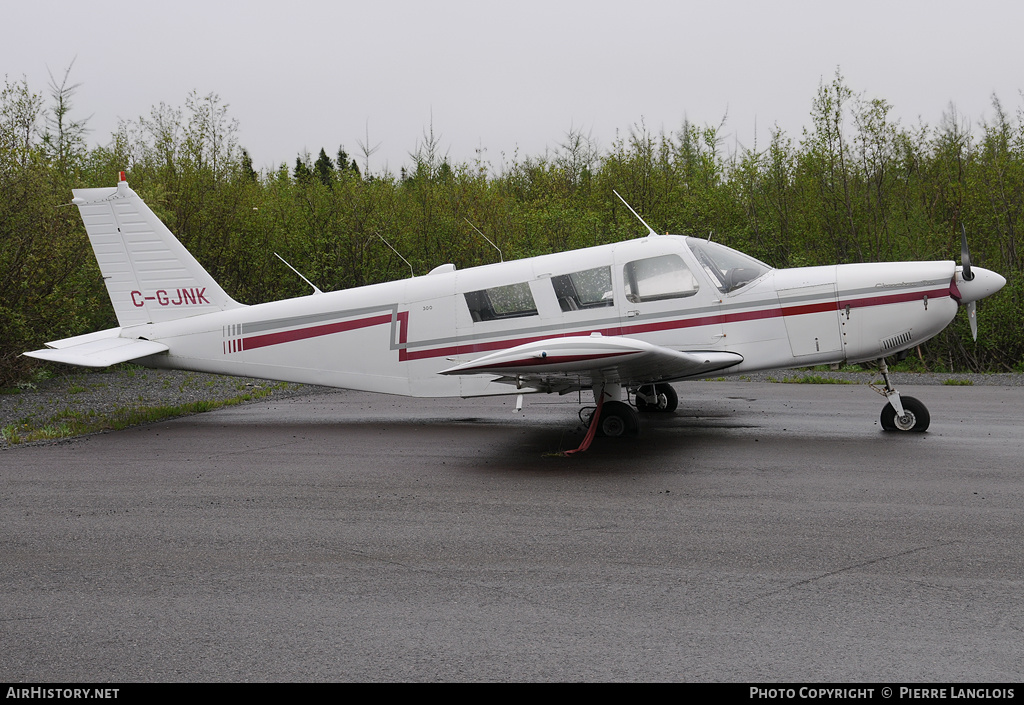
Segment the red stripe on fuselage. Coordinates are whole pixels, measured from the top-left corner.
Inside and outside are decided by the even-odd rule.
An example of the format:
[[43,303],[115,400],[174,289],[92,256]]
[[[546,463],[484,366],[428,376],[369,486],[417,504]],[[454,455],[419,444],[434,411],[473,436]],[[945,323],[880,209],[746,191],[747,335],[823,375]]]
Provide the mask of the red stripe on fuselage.
[[389,314],[354,320],[328,324],[250,337],[242,339],[242,350],[248,350],[273,345],[316,337],[383,324],[390,324],[393,316]]
[[[906,292],[846,300],[829,301],[670,320],[648,323],[561,333],[550,333],[528,337],[451,345],[445,347],[411,351],[403,347],[399,348],[399,361],[406,361],[494,351],[551,338],[588,336],[595,332],[608,336],[627,335],[781,317],[803,315],[854,308],[868,307],[919,300],[925,296],[938,298],[950,296],[950,288],[921,292]],[[391,313],[361,319],[248,337],[239,341],[241,350],[248,350],[393,322]],[[397,315],[399,345],[407,345],[409,311],[399,311]]]
[[846,300],[840,300],[837,307],[842,311],[848,304],[851,308],[866,307],[920,300],[926,296],[930,298],[938,298],[951,296],[951,288],[947,287],[942,289],[937,289],[929,291],[909,292]]
[[446,347],[412,351],[403,348],[399,350],[401,361],[426,359],[500,350],[551,338],[587,336],[594,332],[609,336],[628,335],[651,332],[765,319],[843,310],[848,305],[852,308],[868,307],[919,300],[925,296],[936,298],[949,296],[951,291],[947,288],[921,292],[908,292],[863,298],[837,301],[833,300],[813,303],[720,314],[684,319],[675,319],[643,324],[544,335],[467,344],[458,344]]

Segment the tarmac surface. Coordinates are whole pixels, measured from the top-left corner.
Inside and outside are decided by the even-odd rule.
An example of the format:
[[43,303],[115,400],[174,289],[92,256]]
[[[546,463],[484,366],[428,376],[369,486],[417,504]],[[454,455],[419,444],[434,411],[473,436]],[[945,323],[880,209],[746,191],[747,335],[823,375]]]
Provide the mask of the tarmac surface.
[[881,433],[877,422],[883,400],[863,385],[714,382],[679,384],[681,409],[673,415],[645,415],[639,439],[597,439],[589,452],[569,458],[552,455],[581,442],[577,398],[527,397],[523,413],[513,413],[514,398],[438,401],[334,391],[235,407],[128,430],[0,451],[0,681],[473,681],[1020,682],[1024,665],[1024,387],[899,387],[928,404],[933,422],[927,434]]

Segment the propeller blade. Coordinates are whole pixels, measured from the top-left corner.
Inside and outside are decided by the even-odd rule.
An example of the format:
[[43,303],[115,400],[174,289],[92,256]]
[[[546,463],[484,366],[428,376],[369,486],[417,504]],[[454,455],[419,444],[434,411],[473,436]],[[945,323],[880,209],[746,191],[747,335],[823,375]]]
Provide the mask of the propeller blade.
[[962,278],[966,281],[970,281],[974,279],[974,275],[971,271],[971,266],[965,226],[961,223],[962,234],[961,241]]
[[[968,245],[967,241],[966,228],[961,221],[961,260],[962,264],[961,277],[964,282],[970,282],[974,280],[976,275],[972,272]],[[972,334],[973,340],[977,342],[978,329],[976,305],[977,298],[973,298],[966,303],[968,317]],[[985,270],[981,270],[983,275],[982,280],[986,275]]]

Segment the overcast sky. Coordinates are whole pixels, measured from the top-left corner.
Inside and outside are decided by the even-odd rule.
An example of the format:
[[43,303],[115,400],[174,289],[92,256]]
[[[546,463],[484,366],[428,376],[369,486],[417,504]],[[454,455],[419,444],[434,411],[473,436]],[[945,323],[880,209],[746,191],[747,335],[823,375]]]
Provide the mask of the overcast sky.
[[773,124],[799,140],[820,82],[832,80],[838,66],[853,91],[889,101],[903,124],[936,124],[951,103],[975,125],[992,115],[991,97],[995,92],[1011,115],[1022,107],[1024,3],[1007,0],[846,2],[703,0],[699,2],[522,0],[498,3],[447,0],[350,2],[178,0],[174,2],[34,0],[4,3],[0,69],[10,82],[26,77],[34,91],[46,92],[49,71],[59,78],[74,60],[71,80],[79,84],[75,117],[90,117],[90,142],[107,144],[120,119],[136,119],[161,102],[182,107],[189,92],[218,94],[240,124],[240,140],[260,169],[293,162],[299,152],[336,154],[339,144],[358,157],[361,143],[380,147],[370,159],[370,170],[399,172],[433,123],[435,137],[453,162],[471,162],[478,148],[496,170],[517,154],[535,156],[557,147],[571,128],[591,135],[603,149],[641,120],[653,131],[676,131],[684,121],[717,124],[728,114],[724,131],[730,146],[766,146]]

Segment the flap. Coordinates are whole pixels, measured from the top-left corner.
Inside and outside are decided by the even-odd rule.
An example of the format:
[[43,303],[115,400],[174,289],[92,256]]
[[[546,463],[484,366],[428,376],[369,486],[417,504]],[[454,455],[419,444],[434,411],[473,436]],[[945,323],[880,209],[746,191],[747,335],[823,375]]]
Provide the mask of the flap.
[[603,336],[596,333],[589,336],[570,336],[536,341],[498,352],[443,370],[441,374],[456,375],[481,374],[500,375],[511,383],[535,383],[542,388],[556,386],[558,379],[571,378],[577,385],[588,386],[595,379],[633,385],[673,380],[702,375],[733,366],[744,360],[738,353],[719,351],[679,351],[632,338],[619,336]]

